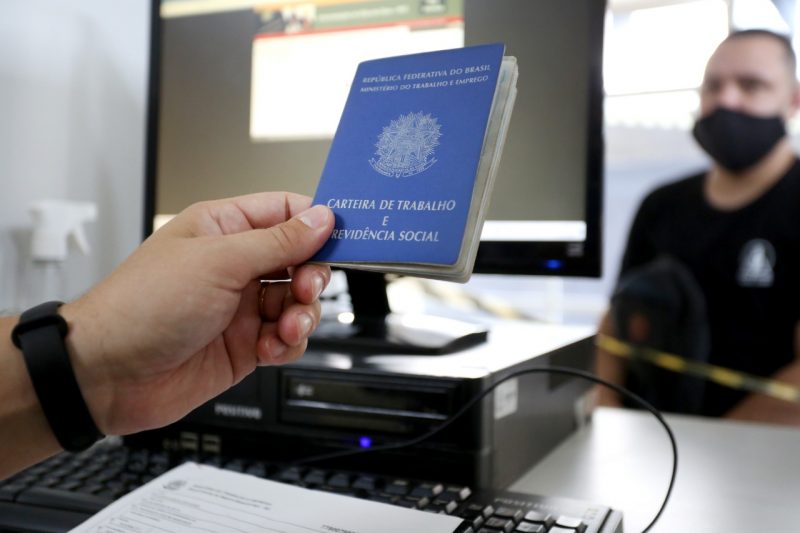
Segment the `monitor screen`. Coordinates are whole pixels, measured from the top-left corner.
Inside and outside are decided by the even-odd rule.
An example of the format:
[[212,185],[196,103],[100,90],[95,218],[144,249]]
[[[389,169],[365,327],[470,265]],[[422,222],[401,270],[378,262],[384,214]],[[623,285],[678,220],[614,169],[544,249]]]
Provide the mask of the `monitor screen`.
[[148,147],[145,234],[193,202],[268,190],[286,190],[313,195],[357,64],[365,59],[490,42],[504,42],[519,64],[518,95],[474,271],[486,273],[599,276],[602,173],[602,40],[605,0],[319,0],[315,2],[267,2],[255,0],[154,0]]

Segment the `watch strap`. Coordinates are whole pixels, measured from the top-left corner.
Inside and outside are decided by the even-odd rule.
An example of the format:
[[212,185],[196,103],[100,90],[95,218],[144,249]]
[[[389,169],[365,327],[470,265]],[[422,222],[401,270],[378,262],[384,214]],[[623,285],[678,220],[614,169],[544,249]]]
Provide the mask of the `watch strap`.
[[47,420],[58,442],[65,450],[73,452],[85,450],[103,436],[92,419],[90,412],[78,385],[65,343],[65,338],[68,332],[68,325],[62,316],[57,313],[62,302],[53,301],[41,304],[26,311],[21,315],[19,322],[12,332],[12,341],[22,352],[35,391]]

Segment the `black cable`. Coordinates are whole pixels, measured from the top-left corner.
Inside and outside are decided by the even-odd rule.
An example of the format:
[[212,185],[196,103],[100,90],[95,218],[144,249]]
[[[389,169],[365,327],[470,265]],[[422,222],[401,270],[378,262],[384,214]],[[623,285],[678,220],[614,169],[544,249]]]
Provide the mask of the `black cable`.
[[513,378],[529,374],[542,373],[548,373],[566,375],[582,378],[609,388],[637,404],[652,414],[664,428],[669,438],[672,449],[673,463],[669,484],[663,501],[657,513],[648,525],[641,532],[647,533],[655,524],[662,514],[668,502],[673,489],[677,471],[678,457],[677,445],[673,432],[659,411],[644,399],[634,393],[615,384],[604,380],[588,372],[565,367],[549,366],[547,367],[533,367],[512,372],[471,398],[455,413],[440,425],[418,437],[397,443],[381,445],[369,448],[359,448],[321,454],[294,461],[291,464],[298,465],[342,458],[367,453],[400,449],[416,445],[435,435],[448,427],[499,385]]

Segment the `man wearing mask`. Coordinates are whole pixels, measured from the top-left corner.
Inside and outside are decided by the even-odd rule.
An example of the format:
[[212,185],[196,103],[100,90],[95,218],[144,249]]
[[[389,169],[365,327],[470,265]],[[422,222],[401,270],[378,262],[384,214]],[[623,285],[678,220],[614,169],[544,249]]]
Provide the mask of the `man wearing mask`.
[[[796,59],[788,38],[768,31],[750,30],[732,33],[720,44],[708,62],[700,94],[701,109],[692,134],[713,161],[709,171],[666,185],[650,193],[641,205],[632,226],[621,269],[621,287],[627,276],[666,256],[690,276],[704,303],[708,338],[707,363],[800,385],[798,320],[800,315],[800,164],[787,136],[786,123],[800,108],[800,90],[795,76]],[[664,409],[704,415],[800,424],[800,407],[754,394],[749,395],[697,379],[693,386],[698,399],[692,408],[656,405]],[[627,363],[600,350],[597,361],[597,374],[620,384],[631,384]],[[599,332],[631,338],[629,327],[643,329],[633,323],[617,324],[610,313],[602,321]],[[620,405],[619,396],[604,389],[599,391],[599,404]],[[646,387],[665,387],[664,383],[651,383]]]

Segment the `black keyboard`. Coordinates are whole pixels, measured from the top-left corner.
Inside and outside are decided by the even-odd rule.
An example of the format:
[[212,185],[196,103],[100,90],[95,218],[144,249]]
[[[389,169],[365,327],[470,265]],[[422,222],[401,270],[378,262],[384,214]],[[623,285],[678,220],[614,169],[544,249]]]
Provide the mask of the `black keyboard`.
[[609,508],[569,499],[543,497],[505,491],[475,489],[471,487],[440,482],[397,478],[345,471],[284,465],[263,461],[134,449],[121,444],[104,442],[81,454],[61,453],[0,483],[0,531],[29,532],[60,532],[70,530],[116,499],[183,462],[192,461],[318,490],[323,490],[425,511],[450,514],[465,519],[457,533],[622,533],[622,514]]

